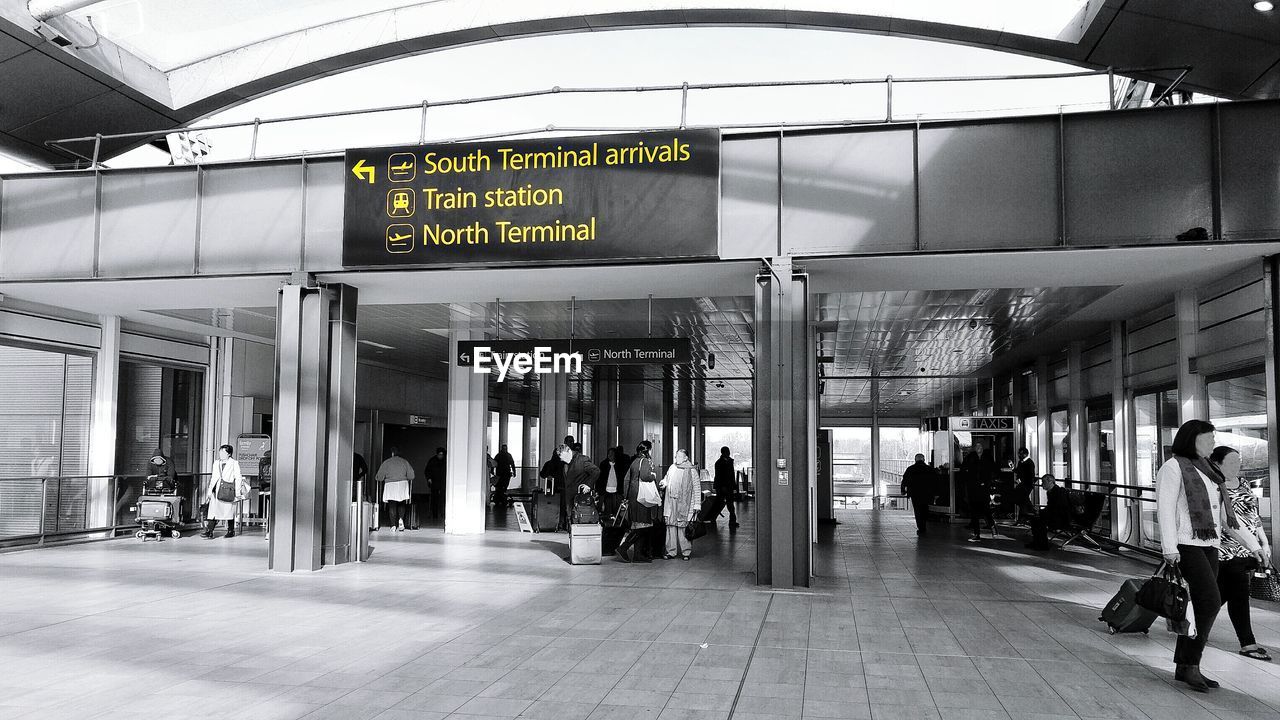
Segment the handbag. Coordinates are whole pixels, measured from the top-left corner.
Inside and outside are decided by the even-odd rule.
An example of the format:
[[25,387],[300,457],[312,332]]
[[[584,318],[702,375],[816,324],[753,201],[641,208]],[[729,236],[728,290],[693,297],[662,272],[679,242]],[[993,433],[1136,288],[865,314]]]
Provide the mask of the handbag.
[[704,521],[694,519],[688,522],[684,529],[684,534],[686,539],[691,542],[706,535],[707,531]]
[[220,480],[215,491],[215,497],[219,502],[228,503],[236,502],[236,490],[234,482],[224,480]]
[[1189,597],[1189,591],[1176,565],[1163,562],[1154,575],[1145,582],[1138,592],[1136,599],[1138,605],[1172,621],[1177,622],[1185,619]]
[[648,507],[658,507],[661,503],[661,497],[659,493],[655,482],[643,481],[639,484],[637,495],[637,502],[642,505]]
[[612,522],[612,527],[617,528],[622,528],[626,525],[628,512],[629,501],[624,499],[615,512]]
[[1274,567],[1256,568],[1252,574],[1250,584],[1250,596],[1256,599],[1274,602],[1280,602],[1280,580]]

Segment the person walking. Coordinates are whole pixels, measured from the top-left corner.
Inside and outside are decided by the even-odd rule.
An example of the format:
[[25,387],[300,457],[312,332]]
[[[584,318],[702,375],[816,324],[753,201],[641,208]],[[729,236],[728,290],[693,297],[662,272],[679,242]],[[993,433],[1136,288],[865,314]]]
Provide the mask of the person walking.
[[923,454],[919,453],[914,456],[914,462],[903,474],[901,489],[902,494],[910,497],[917,527],[917,536],[927,536],[927,521],[929,508],[933,495],[933,483],[936,473],[926,462]]
[[628,524],[628,530],[615,552],[621,562],[632,562],[633,558],[627,555],[628,550],[634,548],[634,559],[644,562],[652,562],[652,540],[650,536],[655,522],[662,512],[662,506],[658,504],[651,506],[641,504],[637,499],[642,483],[656,483],[658,478],[647,446],[643,442],[636,447],[636,453],[631,462],[625,475],[623,492],[627,508],[626,513]]
[[1208,461],[1215,446],[1213,424],[1202,420],[1188,420],[1175,434],[1171,450],[1173,456],[1161,466],[1156,477],[1159,530],[1162,555],[1166,563],[1177,566],[1188,587],[1196,628],[1196,636],[1178,635],[1174,652],[1175,680],[1187,683],[1193,690],[1204,692],[1219,684],[1203,675],[1200,664],[1205,645],[1222,603],[1218,587],[1218,549],[1224,536],[1230,534],[1252,555],[1259,556],[1261,551],[1256,539],[1241,527],[1227,494],[1224,475]]
[[443,517],[446,485],[446,452],[444,447],[437,447],[435,453],[427,462],[424,469],[424,474],[427,478],[430,497],[431,514],[432,520]]
[[724,503],[729,512],[729,528],[734,529],[739,527],[736,514],[736,508],[734,500],[737,488],[734,460],[729,447],[725,446],[721,448],[721,454],[714,464],[713,489],[718,499]]
[[515,461],[506,444],[500,446],[500,450],[494,459],[494,478],[495,490],[494,495],[495,509],[505,509],[508,503],[507,494],[510,483],[516,472]]
[[663,518],[666,524],[666,559],[678,558],[688,561],[691,555],[691,542],[684,535],[684,530],[690,521],[696,518],[701,505],[701,487],[697,469],[688,458],[686,451],[681,449],[676,451],[673,465],[670,466],[659,487],[665,491],[663,503]]
[[1222,473],[1229,501],[1242,530],[1252,535],[1259,545],[1260,553],[1252,553],[1231,535],[1223,536],[1218,552],[1219,558],[1218,587],[1221,600],[1225,604],[1240,646],[1239,654],[1253,659],[1272,661],[1268,651],[1257,643],[1252,629],[1250,613],[1250,585],[1254,568],[1270,566],[1271,549],[1260,519],[1258,500],[1247,480],[1240,476],[1241,454],[1232,447],[1218,446],[1210,454],[1210,463]]
[[242,474],[239,462],[232,457],[234,451],[231,445],[221,445],[217,452],[217,458],[212,468],[210,485],[205,497],[208,504],[206,527],[201,537],[212,540],[218,520],[226,521],[227,531],[223,538],[233,538],[236,533],[235,524],[240,502],[247,498],[249,493],[249,486]]
[[393,446],[389,450],[389,456],[380,466],[375,476],[375,481],[382,484],[381,498],[388,506],[392,532],[405,532],[405,521],[411,497],[411,484],[415,477],[415,473],[411,465],[399,455],[398,448]]
[[970,519],[969,527],[971,534],[968,542],[977,542],[981,541],[980,520],[984,519],[994,536],[995,530],[994,520],[990,504],[990,486],[995,474],[995,462],[986,452],[985,445],[975,442],[970,453],[965,458],[961,468],[964,476],[967,506]]

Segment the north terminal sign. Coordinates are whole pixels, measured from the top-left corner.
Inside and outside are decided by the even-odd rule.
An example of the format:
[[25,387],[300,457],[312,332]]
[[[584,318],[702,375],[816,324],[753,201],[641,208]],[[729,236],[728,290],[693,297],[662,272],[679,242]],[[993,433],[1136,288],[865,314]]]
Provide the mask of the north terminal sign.
[[485,264],[568,263],[588,261],[716,257],[718,245],[720,139],[719,130],[689,130],[570,138],[548,138],[494,142],[348,150],[345,157],[343,264],[348,267]]
[[485,348],[484,357],[495,355],[536,354],[541,350],[546,354],[574,353],[580,355],[582,363],[588,365],[607,364],[626,365],[643,364],[687,364],[693,362],[689,340],[685,338],[641,338],[637,339],[580,339],[462,341],[458,342],[457,365],[461,367],[474,367],[477,357],[477,348]]

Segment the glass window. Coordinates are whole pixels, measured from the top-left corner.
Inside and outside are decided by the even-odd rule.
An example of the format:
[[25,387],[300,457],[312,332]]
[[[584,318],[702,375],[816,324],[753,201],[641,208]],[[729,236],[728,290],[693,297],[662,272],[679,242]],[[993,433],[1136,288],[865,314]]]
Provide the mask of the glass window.
[[[517,466],[521,465],[523,452],[523,430],[524,416],[517,414],[508,414],[508,423],[507,442],[508,450]],[[517,474],[517,477],[522,477],[518,467]]]
[[734,460],[735,471],[745,471],[752,466],[752,427],[705,426],[704,431],[704,453],[705,463],[708,468],[713,468],[715,461],[721,456],[721,447],[730,447],[730,453]]
[[1210,418],[1217,430],[1215,435],[1217,444],[1232,447],[1239,451],[1242,462],[1241,475],[1249,480],[1260,500],[1259,504],[1264,526],[1269,535],[1272,531],[1272,519],[1270,513],[1271,484],[1269,473],[1265,375],[1260,371],[1248,375],[1211,381],[1207,384]]
[[[1171,445],[1178,426],[1178,406],[1176,389],[1169,389],[1137,395],[1134,399],[1134,413],[1136,429],[1135,455],[1136,459],[1136,485],[1154,487],[1154,479],[1159,468],[1171,455]],[[1154,492],[1146,492],[1141,495],[1146,500],[1139,500],[1142,532],[1141,543],[1146,547],[1159,548],[1158,525]]]
[[93,358],[52,351],[0,346],[0,478],[49,478],[47,483],[39,480],[0,482],[0,538],[39,533],[43,514],[45,531],[84,529],[86,520],[87,482],[83,479],[62,480],[59,476],[84,475],[87,471],[88,438],[92,397]]
[[497,453],[499,446],[499,413],[495,411],[489,411],[486,432],[486,453],[491,457]]
[[528,464],[533,470],[532,474],[535,478],[538,470],[541,466],[540,449],[540,418],[537,416],[529,416],[526,420],[529,426],[530,444],[528,451]]
[[918,453],[924,453],[928,459],[928,437],[917,427],[880,427],[880,455],[879,472],[880,492],[881,496],[898,493],[904,471],[914,463],[914,456]]
[[1072,450],[1069,434],[1069,424],[1068,411],[1064,409],[1051,412],[1050,421],[1052,444],[1050,455],[1051,469],[1049,470],[1058,480],[1070,480],[1070,454]]
[[[1086,460],[1085,465],[1088,482],[1103,485],[1113,485],[1115,481],[1115,474],[1113,450],[1115,446],[1114,423],[1110,406],[1088,407],[1087,441],[1085,446]],[[1095,527],[1099,533],[1109,536],[1111,527],[1111,505],[1109,501],[1104,507],[1098,522]],[[1123,538],[1128,534],[1127,517],[1122,514],[1120,518],[1120,534]],[[1110,493],[1110,489],[1096,485],[1089,485],[1086,489],[1097,492]]]
[[1038,418],[1034,415],[1029,415],[1022,418],[1022,446],[1028,449],[1029,457],[1039,466],[1038,451],[1039,438],[1037,430]]
[[867,427],[831,427],[832,436],[833,496],[837,497],[858,499],[872,496],[874,490],[871,474],[871,429]]
[[[198,444],[201,432],[203,372],[126,360],[120,362],[119,397],[117,412],[116,472],[129,477],[117,486],[116,509],[116,524],[128,524],[133,521],[130,509],[141,492],[140,478],[149,472],[150,460],[158,451],[169,458],[177,474],[179,494],[188,499],[182,509],[189,519],[198,506],[196,499],[200,488],[191,474],[208,472],[208,464],[200,461]],[[246,475],[257,475],[255,468],[244,468]]]

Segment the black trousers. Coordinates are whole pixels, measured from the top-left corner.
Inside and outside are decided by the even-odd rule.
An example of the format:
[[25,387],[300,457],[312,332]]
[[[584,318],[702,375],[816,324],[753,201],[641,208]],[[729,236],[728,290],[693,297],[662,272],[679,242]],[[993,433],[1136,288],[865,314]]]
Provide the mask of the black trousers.
[[966,498],[970,520],[968,527],[976,535],[980,529],[980,520],[985,519],[988,527],[994,529],[994,519],[990,504],[990,495],[985,486],[972,486],[967,489]]
[[1178,635],[1174,656],[1175,664],[1199,665],[1207,639],[1222,604],[1217,578],[1219,569],[1218,552],[1214,547],[1183,545],[1177,546],[1180,554],[1179,569],[1188,586],[1197,628],[1196,638]]
[[716,493],[718,498],[724,501],[724,503],[729,513],[729,524],[737,524],[736,509],[734,501],[734,493],[731,491],[721,491]]
[[927,521],[929,509],[930,495],[911,495],[910,498],[917,528],[918,531],[922,533],[927,531]]
[[1250,611],[1250,586],[1252,572],[1257,563],[1256,559],[1251,557],[1240,557],[1220,561],[1217,578],[1217,585],[1221,600],[1226,606],[1231,621],[1241,647],[1255,644],[1256,640],[1251,626]]
[[410,501],[386,501],[388,508],[390,526],[395,527],[408,521],[408,510],[410,506]]
[[[208,519],[206,522],[205,534],[212,536],[219,521],[215,519]],[[229,519],[225,521],[227,529],[227,535],[231,536],[235,534],[235,519]]]

